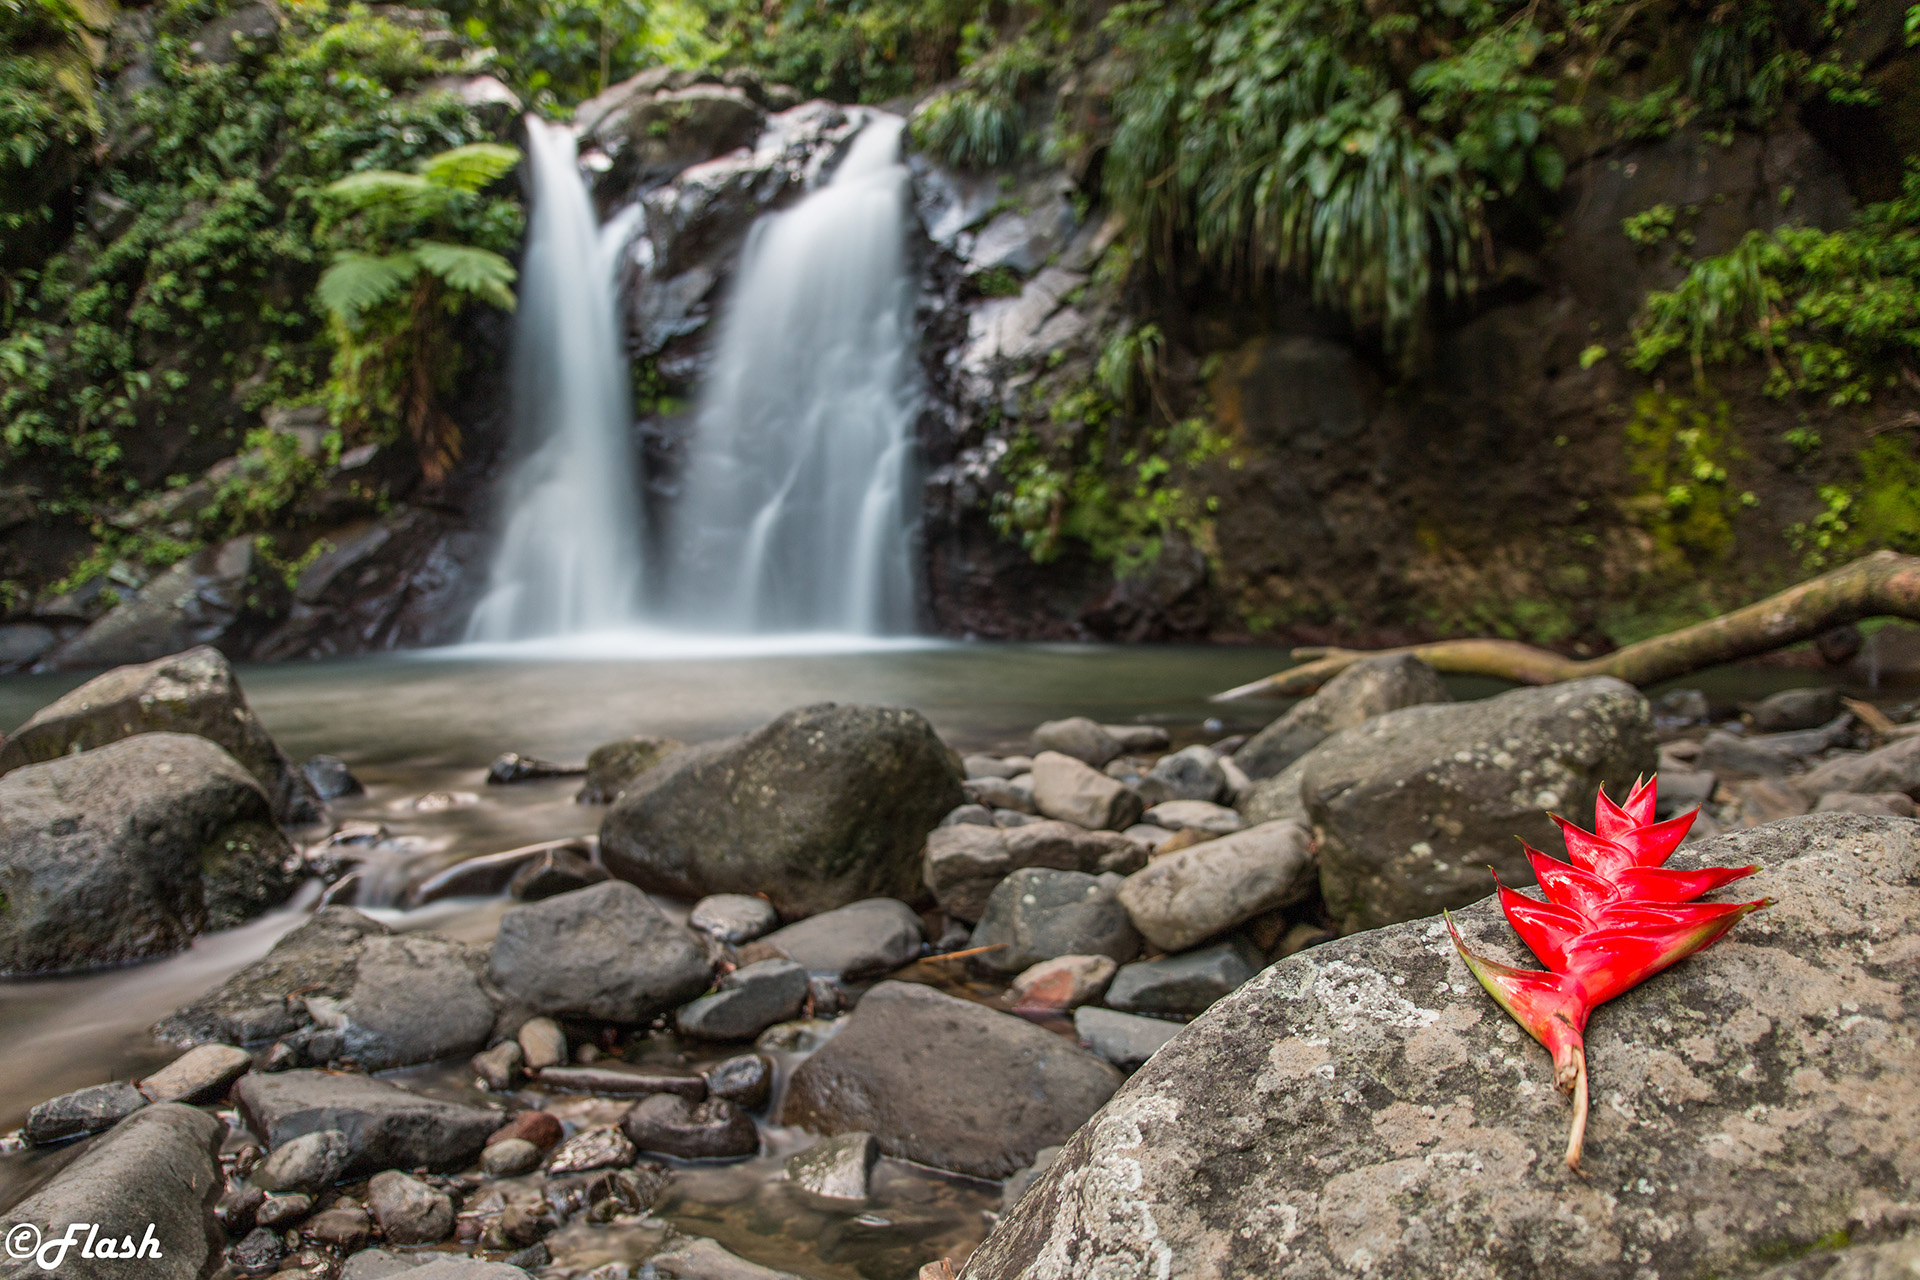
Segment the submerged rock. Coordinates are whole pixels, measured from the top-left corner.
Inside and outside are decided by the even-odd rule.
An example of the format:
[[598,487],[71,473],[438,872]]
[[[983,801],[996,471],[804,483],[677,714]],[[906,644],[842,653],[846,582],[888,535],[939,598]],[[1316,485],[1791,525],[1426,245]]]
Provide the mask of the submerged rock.
[[828,1134],[856,1131],[873,1132],[885,1154],[980,1177],[1002,1178],[1031,1162],[1039,1148],[1063,1142],[1116,1088],[1121,1077],[1110,1065],[1027,1021],[914,984],[884,981],[867,993],[838,1034],[798,1068],[789,1085],[780,1120]]
[[0,1276],[13,1280],[52,1274],[82,1280],[195,1280],[217,1269],[221,1233],[213,1213],[224,1182],[217,1155],[225,1128],[216,1118],[187,1105],[163,1102],[143,1109],[114,1128],[33,1194],[5,1212],[10,1231],[29,1224],[43,1243],[66,1237],[74,1224],[98,1224],[110,1235],[131,1233],[137,1249],[151,1240],[150,1252],[134,1258],[81,1260],[76,1250],[63,1251],[50,1270],[17,1256],[0,1259]]
[[1484,895],[1488,864],[1510,885],[1529,885],[1533,877],[1516,837],[1548,851],[1560,846],[1547,810],[1587,820],[1603,783],[1616,797],[1656,767],[1648,704],[1638,691],[1621,681],[1603,677],[1516,691],[1478,702],[1407,707],[1343,731],[1309,756],[1301,787],[1320,847],[1320,885],[1329,910],[1342,932],[1354,932],[1466,904]]
[[678,752],[628,785],[601,826],[602,859],[611,872],[646,889],[691,898],[719,892],[762,893],[790,920],[876,896],[912,897],[919,886],[919,856],[928,832],[963,799],[957,762],[921,715],[906,709],[823,704],[789,712],[751,734]]
[[552,1016],[574,1016],[627,1024],[642,1023],[699,995],[708,985],[712,967],[693,932],[671,921],[639,890],[626,882],[612,881],[508,910],[502,917],[487,972],[510,1002],[527,1011]]
[[872,1133],[851,1131],[828,1137],[787,1159],[784,1167],[789,1180],[804,1202],[832,1211],[852,1211],[864,1206],[870,1198],[870,1175],[879,1155],[879,1146]]
[[0,973],[22,974],[72,971],[170,954],[187,946],[198,933],[240,924],[288,898],[297,883],[290,846],[274,824],[268,800],[257,780],[216,744],[202,737],[176,733],[148,733],[11,771],[0,779],[0,878],[6,889],[0,912]]
[[[1753,1275],[1781,1253],[1811,1249],[1838,1235],[1898,1230],[1885,1208],[1909,1195],[1910,1131],[1893,1101],[1920,1089],[1920,1057],[1903,1050],[1920,990],[1920,970],[1887,949],[1920,922],[1920,827],[1911,821],[1816,815],[1721,837],[1676,853],[1673,866],[1761,864],[1731,897],[1774,900],[1724,941],[1611,1001],[1596,1016],[1586,1039],[1595,1095],[1581,1178],[1561,1165],[1570,1105],[1551,1085],[1548,1057],[1489,999],[1458,958],[1437,916],[1315,947],[1272,967],[1189,1026],[1083,1127],[966,1265],[964,1280],[1066,1280],[1095,1275],[1551,1275],[1568,1280],[1612,1280],[1625,1274]],[[1455,914],[1471,947],[1508,962],[1532,964],[1490,898]]]
[[1340,673],[1313,695],[1301,701],[1240,747],[1232,759],[1254,781],[1274,777],[1338,730],[1350,728],[1382,714],[1411,706],[1450,701],[1436,670],[1411,655],[1389,655],[1361,660]]
[[192,734],[218,744],[260,783],[278,822],[294,826],[322,819],[325,808],[304,774],[271,738],[251,710],[227,659],[216,650],[202,645],[142,665],[118,667],[90,680],[39,711],[0,745],[0,774],[143,734],[158,732]]

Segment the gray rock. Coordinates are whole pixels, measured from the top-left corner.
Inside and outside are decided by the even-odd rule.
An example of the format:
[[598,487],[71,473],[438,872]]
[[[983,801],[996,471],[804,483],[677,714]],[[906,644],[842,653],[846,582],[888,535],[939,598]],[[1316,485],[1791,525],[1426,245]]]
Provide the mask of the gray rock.
[[970,803],[994,810],[1010,811],[1030,815],[1038,815],[1030,774],[1023,773],[1012,778],[985,777],[967,780],[963,785],[963,794]]
[[218,1268],[220,1232],[213,1211],[224,1181],[217,1157],[225,1126],[212,1116],[183,1104],[163,1103],[144,1108],[101,1137],[37,1191],[5,1212],[9,1229],[31,1224],[43,1242],[65,1238],[74,1224],[101,1224],[132,1231],[138,1244],[145,1242],[149,1224],[158,1257],[83,1260],[69,1250],[48,1270],[27,1259],[0,1258],[0,1278],[18,1280],[54,1275],[82,1280],[196,1280]]
[[1092,1006],[1083,1006],[1074,1012],[1075,1033],[1094,1053],[1126,1071],[1137,1069],[1183,1029],[1181,1024]]
[[1042,815],[1088,828],[1120,830],[1139,820],[1144,806],[1137,792],[1074,758],[1055,752],[1044,752],[1035,758],[1032,783],[1035,806]]
[[1080,761],[1097,770],[1122,753],[1121,743],[1104,727],[1086,717],[1072,717],[1041,724],[1031,733],[1029,751],[1037,759],[1043,753],[1059,753]]
[[1392,655],[1361,660],[1334,677],[1320,691],[1298,703],[1233,753],[1235,763],[1254,781],[1276,776],[1335,732],[1359,725],[1372,718],[1402,708],[1450,701],[1437,672],[1411,655]]
[[963,772],[967,780],[986,778],[1010,778],[1027,771],[1031,764],[1020,766],[997,757],[981,754],[971,754],[963,757]]
[[297,883],[290,847],[275,826],[267,797],[255,779],[221,748],[203,737],[153,732],[11,771],[0,779],[0,882],[6,883],[6,910],[0,914],[0,974],[64,972],[122,963],[177,952],[202,931],[234,926],[285,900]]
[[1657,773],[1657,816],[1664,819],[1706,804],[1711,798],[1718,785],[1717,776],[1709,771],[1663,767]]
[[1754,728],[1761,733],[1768,734],[1813,729],[1827,724],[1842,714],[1841,691],[1836,688],[1801,688],[1782,691],[1768,696],[1752,708],[1751,713]]
[[994,826],[993,810],[984,804],[966,803],[956,808],[943,818],[937,829],[961,825]]
[[760,937],[779,926],[779,916],[770,903],[763,898],[742,894],[719,894],[706,897],[695,904],[687,920],[690,927],[721,942],[737,945]]
[[468,1258],[439,1255],[432,1260],[411,1268],[405,1273],[407,1280],[530,1280],[529,1273],[520,1267],[498,1262],[488,1262]]
[[586,781],[575,801],[585,804],[611,804],[630,782],[686,745],[676,740],[647,736],[638,736],[600,745],[589,754],[586,765]]
[[354,1158],[352,1147],[346,1135],[338,1130],[324,1129],[303,1134],[275,1148],[251,1175],[254,1185],[271,1192],[322,1191],[340,1178]]
[[760,945],[801,965],[808,973],[842,979],[867,977],[889,972],[919,957],[926,938],[919,918],[905,903],[887,897],[858,902],[784,927],[760,940]]
[[1239,795],[1237,806],[1251,826],[1284,820],[1297,822],[1305,826],[1312,825],[1301,788],[1311,755],[1309,751],[1273,777],[1255,781]]
[[522,1077],[525,1060],[524,1052],[518,1042],[509,1039],[473,1057],[471,1064],[476,1074],[489,1090],[504,1091],[512,1089]]
[[1152,849],[1163,843],[1174,835],[1173,831],[1147,823],[1141,822],[1128,827],[1121,834],[1136,843]]
[[1137,843],[1123,833],[1090,831],[1071,823],[1047,820],[1007,830],[968,826],[937,829],[928,835],[922,879],[949,916],[963,921],[978,921],[995,886],[1015,869],[1036,866],[1084,872],[1132,871],[1141,858]]
[[717,1040],[752,1039],[769,1026],[798,1017],[809,995],[808,969],[790,960],[770,959],[746,965],[725,975],[714,994],[702,997],[682,1007],[676,1015],[676,1026],[681,1035],[700,1039]]
[[342,1267],[340,1280],[386,1280],[400,1273],[410,1271],[420,1265],[416,1257],[398,1255],[380,1248],[368,1248],[354,1253],[346,1259]]
[[647,1263],[662,1280],[801,1280],[793,1274],[764,1267],[738,1257],[711,1239],[695,1238],[671,1242],[671,1246],[651,1257]]
[[702,947],[692,932],[672,922],[642,892],[626,882],[609,882],[509,910],[502,916],[489,967],[490,978],[511,1001],[532,1012],[552,1016],[574,1016],[627,1024],[641,1023],[702,993],[708,984],[712,970]]
[[1191,799],[1166,801],[1147,810],[1143,819],[1146,823],[1173,831],[1193,830],[1212,836],[1226,835],[1242,829],[1246,825],[1242,815],[1229,808],[1203,800]]
[[1760,1280],[1910,1280],[1920,1273],[1920,1233],[1910,1232],[1904,1239],[1877,1244],[1861,1244],[1832,1253],[1819,1248],[1808,1257],[1766,1271]]
[[1310,834],[1297,823],[1277,820],[1158,857],[1144,869],[1126,878],[1117,897],[1142,935],[1159,950],[1179,952],[1268,911],[1301,901],[1313,890],[1314,862]]
[[552,1177],[606,1168],[631,1166],[636,1158],[635,1146],[618,1124],[607,1124],[585,1129],[560,1143],[548,1161],[547,1170]]
[[813,1146],[788,1158],[784,1164],[787,1177],[803,1202],[830,1211],[852,1211],[864,1207],[870,1198],[870,1175],[880,1153],[879,1145],[873,1134],[862,1131],[849,1131],[824,1138]]
[[1218,756],[1208,747],[1195,745],[1162,757],[1139,782],[1136,788],[1148,808],[1170,801],[1218,801],[1226,789],[1227,779]]
[[1264,964],[1264,956],[1246,941],[1235,939],[1193,951],[1136,962],[1119,968],[1102,1002],[1110,1008],[1124,1012],[1175,1018],[1193,1018],[1252,978]]
[[50,1144],[111,1128],[130,1115],[148,1105],[148,1098],[130,1083],[114,1082],[81,1089],[38,1104],[29,1111],[24,1130],[27,1140],[38,1145]]
[[1871,752],[1840,756],[1825,762],[1793,781],[1809,797],[1839,791],[1860,794],[1899,792],[1920,800],[1920,737],[1905,739]]
[[873,1132],[884,1154],[979,1177],[1003,1178],[1031,1162],[1039,1148],[1063,1142],[1116,1088],[1121,1077],[1111,1066],[1056,1035],[1021,1019],[911,983],[879,983],[864,997],[839,1033],[798,1068],[789,1083],[780,1121],[828,1134],[858,1131]]
[[523,1052],[523,1066],[530,1071],[538,1071],[563,1064],[569,1059],[565,1033],[553,1019],[545,1017],[535,1017],[520,1026],[516,1038]]
[[252,1044],[307,1029],[314,1024],[304,997],[343,999],[352,990],[363,939],[389,935],[385,925],[346,907],[327,907],[282,937],[261,960],[240,970],[217,988],[161,1020],[151,1029],[157,1038],[175,1044],[215,1043]]
[[1329,911],[1342,933],[1369,928],[1472,902],[1484,893],[1488,864],[1511,886],[1533,880],[1516,836],[1541,849],[1557,847],[1558,836],[1544,810],[1589,820],[1600,785],[1619,796],[1655,764],[1647,702],[1631,685],[1604,677],[1516,691],[1478,702],[1409,707],[1343,731],[1312,752],[1301,784],[1320,849],[1320,885]]
[[485,953],[465,943],[421,933],[388,936],[368,935],[359,940],[353,979],[342,999],[311,993],[304,1001],[316,1025],[301,1040],[308,1061],[315,1064],[344,1060],[370,1072],[471,1054],[486,1043],[496,1018],[496,1007],[482,983],[486,962]]
[[614,874],[651,890],[692,898],[718,892],[764,893],[784,918],[800,918],[874,896],[912,897],[918,886],[919,857],[926,835],[963,799],[957,763],[925,719],[911,710],[826,704],[794,710],[748,735],[679,752],[631,783],[602,824],[602,860]]
[[403,1172],[390,1169],[375,1175],[367,1185],[367,1205],[389,1244],[416,1245],[437,1243],[452,1233],[453,1209],[448,1196]]
[[593,137],[614,150],[618,178],[624,182],[650,182],[679,173],[693,165],[755,143],[765,122],[765,112],[740,90],[717,84],[699,84],[676,90],[665,90],[636,98],[623,108],[610,111],[593,131]]
[[1166,728],[1156,725],[1119,725],[1107,724],[1101,726],[1119,745],[1123,752],[1134,753],[1164,752],[1171,743]]
[[1900,792],[1889,792],[1865,795],[1841,792],[1830,792],[1820,796],[1813,808],[1813,812],[1834,812],[1897,817],[1910,819],[1920,817],[1920,809],[1910,797]]
[[174,1101],[196,1103],[217,1101],[238,1078],[249,1070],[252,1058],[243,1050],[226,1044],[208,1043],[195,1047],[167,1066],[138,1082],[141,1093],[153,1102]]
[[640,1101],[622,1121],[625,1134],[639,1150],[689,1159],[735,1159],[753,1156],[758,1150],[758,1134],[752,1118],[725,1098],[712,1098],[696,1103],[672,1094],[657,1094]]
[[1840,744],[1848,737],[1852,722],[1851,713],[1846,713],[1820,728],[1789,733],[1742,735],[1716,730],[1707,735],[1694,762],[1697,768],[1718,773],[1748,774],[1760,777],[1778,777],[1797,771],[1809,758]]
[[300,770],[321,801],[330,801],[344,796],[364,794],[364,787],[340,758],[328,755],[318,755],[306,760]]
[[256,1211],[255,1220],[258,1225],[277,1230],[282,1230],[305,1219],[311,1211],[313,1202],[312,1197],[305,1194],[293,1193],[266,1196]]
[[1015,828],[1043,821],[1038,815],[1020,812],[1010,809],[996,809],[991,811],[993,816],[993,825],[1003,829]]
[[1121,964],[1139,954],[1140,937],[1118,897],[1119,876],[1097,877],[1078,872],[1025,867],[1011,874],[995,888],[970,942],[973,947],[1001,946],[976,958],[979,965],[995,973],[1016,974],[1037,963],[1063,955],[1104,955]]
[[524,902],[540,901],[606,881],[611,875],[576,849],[563,846],[543,849],[514,872],[507,891],[515,899]]
[[480,1165],[483,1172],[493,1177],[511,1177],[527,1173],[538,1166],[542,1158],[542,1151],[533,1143],[523,1138],[511,1138],[490,1144],[481,1153]]
[[351,1154],[343,1174],[367,1174],[388,1168],[458,1169],[469,1166],[502,1120],[499,1112],[427,1098],[382,1081],[363,1076],[302,1070],[244,1076],[233,1092],[250,1127],[275,1150],[301,1135],[335,1129],[345,1136]]
[[706,1086],[700,1074],[675,1068],[659,1069],[613,1061],[547,1068],[539,1073],[539,1083],[546,1089],[615,1097],[671,1092],[697,1102],[706,1095]]
[[[1612,1280],[1624,1274],[1753,1275],[1782,1253],[1807,1249],[1873,1219],[1905,1193],[1909,1129],[1890,1122],[1885,1101],[1920,1088],[1920,1056],[1894,1051],[1920,995],[1920,967],[1868,958],[1920,921],[1920,829],[1909,821],[1820,814],[1721,837],[1675,854],[1674,866],[1761,864],[1733,897],[1774,901],[1724,941],[1610,1001],[1587,1030],[1594,1098],[1581,1178],[1561,1166],[1570,1105],[1550,1084],[1549,1058],[1490,1001],[1458,958],[1438,917],[1410,922],[1314,948],[1273,966],[1189,1027],[1088,1123],[967,1264],[966,1280],[1055,1280],[1092,1275],[1357,1275],[1356,1248],[1374,1276],[1552,1275],[1567,1280]],[[1470,947],[1500,960],[1531,963],[1490,897],[1455,914]],[[1839,999],[1853,1003],[1847,1035],[1828,1033]]]
[[770,1099],[774,1074],[771,1060],[762,1054],[752,1053],[730,1058],[708,1067],[704,1073],[708,1091],[711,1096],[724,1099],[745,1110],[757,1110],[765,1106]]
[[1004,1214],[1015,1205],[1033,1181],[1051,1165],[1064,1149],[1061,1145],[1043,1148],[1037,1153],[1032,1164],[1009,1177],[1004,1184],[1001,1199],[1001,1210]]
[[497,756],[490,764],[486,778],[488,785],[515,785],[526,782],[585,774],[585,767],[559,764],[509,751]]
[[119,667],[89,681],[40,710],[0,745],[0,774],[147,733],[184,733],[206,738],[222,748],[261,783],[277,821],[294,826],[322,819],[324,807],[301,771],[276,744],[252,712],[226,658],[213,648],[202,646],[137,666]]
[[1696,689],[1675,689],[1664,693],[1651,704],[1657,728],[1664,730],[1682,729],[1707,722],[1710,717],[1710,706],[1704,693]]
[[243,1274],[262,1274],[273,1269],[286,1252],[285,1243],[279,1234],[265,1227],[257,1227],[250,1231],[227,1251],[228,1260]]

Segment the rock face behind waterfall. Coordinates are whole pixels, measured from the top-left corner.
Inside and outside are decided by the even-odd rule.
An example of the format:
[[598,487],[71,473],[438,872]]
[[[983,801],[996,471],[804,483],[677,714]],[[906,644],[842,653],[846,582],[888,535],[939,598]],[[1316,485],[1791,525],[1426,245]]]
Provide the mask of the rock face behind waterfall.
[[681,751],[628,784],[601,828],[601,853],[608,870],[646,890],[693,898],[720,892],[764,893],[787,919],[810,915],[872,896],[913,898],[919,890],[921,854],[928,831],[964,800],[958,763],[922,715],[905,709],[824,704],[792,711],[750,734]]
[[[1581,1179],[1561,1165],[1570,1105],[1551,1085],[1549,1060],[1475,983],[1434,917],[1314,948],[1279,963],[1219,1003],[1168,1044],[1081,1129],[965,1266],[962,1280],[1281,1277],[1555,1277],[1559,1280],[1753,1275],[1837,1236],[1863,1243],[1897,1234],[1910,1223],[1915,1147],[1911,1117],[1920,1082],[1910,1023],[1920,986],[1912,939],[1920,918],[1920,824],[1905,820],[1817,814],[1707,841],[1679,852],[1673,866],[1762,864],[1762,872],[1721,897],[1774,900],[1720,943],[1601,1007],[1587,1031],[1594,1100]],[[1471,947],[1507,961],[1532,963],[1490,898],[1457,915]]]

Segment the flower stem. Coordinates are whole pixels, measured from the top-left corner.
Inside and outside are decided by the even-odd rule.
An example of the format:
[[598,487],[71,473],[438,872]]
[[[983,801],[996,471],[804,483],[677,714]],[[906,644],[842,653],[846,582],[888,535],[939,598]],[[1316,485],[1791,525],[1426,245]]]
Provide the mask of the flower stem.
[[1577,1175],[1581,1173],[1580,1162],[1582,1153],[1589,1106],[1588,1079],[1583,1051],[1577,1051],[1577,1071],[1573,1092],[1574,1114],[1565,1159],[1568,1168]]

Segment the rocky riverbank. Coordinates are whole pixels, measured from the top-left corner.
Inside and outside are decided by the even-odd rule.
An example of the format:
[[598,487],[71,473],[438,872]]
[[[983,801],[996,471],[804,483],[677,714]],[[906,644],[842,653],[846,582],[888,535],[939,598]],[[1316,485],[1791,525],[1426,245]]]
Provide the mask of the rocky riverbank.
[[[453,1280],[934,1276],[1486,1274],[1761,1274],[1803,1252],[1896,1241],[1909,1227],[1916,1149],[1898,1117],[1912,1092],[1914,968],[1900,942],[1920,914],[1920,728],[1903,713],[1800,689],[1740,710],[1596,679],[1456,704],[1433,672],[1404,657],[1361,664],[1251,737],[1193,743],[1160,727],[1072,718],[1040,724],[1018,748],[960,756],[914,710],[827,704],[798,708],[745,735],[690,745],[650,736],[606,743],[581,767],[504,754],[494,784],[581,774],[581,802],[606,806],[598,837],[555,839],[456,865],[405,887],[406,900],[503,894],[497,928],[475,941],[395,928],[369,914],[368,824],[335,822],[326,808],[358,784],[336,759],[293,764],[260,727],[223,658],[206,648],[102,676],[45,708],[0,746],[0,957],[11,976],[67,972],[169,954],[323,882],[319,907],[258,960],[155,1022],[154,1037],[183,1051],[169,1066],[41,1101],[0,1160],[80,1152],[4,1215],[54,1240],[73,1222],[153,1223],[164,1259],[70,1259],[61,1275]],[[1546,810],[1573,815],[1657,770],[1665,813],[1705,804],[1684,860],[1761,863],[1774,907],[1721,946],[1615,1003],[1596,1020],[1591,1182],[1573,1184],[1546,1159],[1564,1116],[1544,1059],[1469,983],[1433,915],[1452,908],[1489,952],[1502,951],[1483,868],[1527,884],[1512,837],[1556,849]]]

